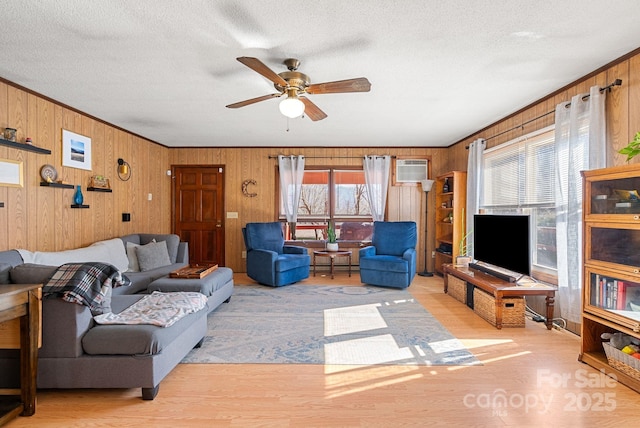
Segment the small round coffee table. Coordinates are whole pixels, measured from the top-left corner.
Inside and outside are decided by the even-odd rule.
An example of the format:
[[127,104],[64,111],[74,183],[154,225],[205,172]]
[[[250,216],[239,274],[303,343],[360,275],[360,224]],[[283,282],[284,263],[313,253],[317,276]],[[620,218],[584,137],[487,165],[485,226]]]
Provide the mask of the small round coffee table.
[[336,257],[348,257],[348,267],[349,277],[351,277],[352,250],[325,251],[327,250],[314,250],[313,253],[313,270],[314,278],[316,275],[316,257],[324,257],[330,259],[330,270],[331,278],[334,279],[334,262]]

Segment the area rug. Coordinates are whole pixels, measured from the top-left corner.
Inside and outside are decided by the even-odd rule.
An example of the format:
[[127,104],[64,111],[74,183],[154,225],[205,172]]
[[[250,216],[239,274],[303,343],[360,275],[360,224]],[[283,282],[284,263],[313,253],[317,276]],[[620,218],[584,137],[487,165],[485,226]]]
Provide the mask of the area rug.
[[363,365],[480,365],[479,361],[405,290],[400,290],[366,286],[338,286],[292,285],[276,288],[252,285],[237,285],[230,302],[222,305],[208,316],[208,332],[201,347],[191,351],[182,362],[187,363],[261,363]]

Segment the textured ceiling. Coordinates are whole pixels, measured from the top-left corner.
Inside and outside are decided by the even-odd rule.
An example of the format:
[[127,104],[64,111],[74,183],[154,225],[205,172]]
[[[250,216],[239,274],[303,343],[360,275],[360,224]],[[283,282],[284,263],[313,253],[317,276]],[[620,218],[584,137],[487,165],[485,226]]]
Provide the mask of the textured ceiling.
[[[636,0],[535,0],[348,0],[313,1],[267,0],[220,1],[204,0],[54,0],[2,0],[0,14],[1,77],[166,146],[354,146],[446,146],[535,101],[640,46],[640,3]],[[314,83],[366,76],[373,85],[369,93],[309,95],[329,117],[315,123],[306,118],[288,120],[279,113],[277,98],[234,110],[225,108],[227,104],[272,93],[274,89],[270,81],[234,60],[240,56],[257,57],[277,73],[287,70],[281,61],[292,56],[302,61],[299,70],[309,75]]]

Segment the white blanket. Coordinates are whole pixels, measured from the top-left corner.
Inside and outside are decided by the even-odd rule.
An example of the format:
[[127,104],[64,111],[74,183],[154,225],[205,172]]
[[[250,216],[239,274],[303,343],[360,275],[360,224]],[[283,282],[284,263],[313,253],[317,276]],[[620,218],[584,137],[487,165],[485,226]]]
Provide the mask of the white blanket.
[[32,263],[53,266],[59,266],[68,263],[99,262],[111,264],[116,267],[119,271],[123,272],[128,269],[129,263],[124,244],[122,240],[118,238],[114,238],[109,240],[99,241],[87,247],[61,251],[51,252],[32,251],[21,249],[17,249],[25,263]]
[[111,313],[107,313],[95,316],[94,319],[98,324],[149,324],[164,327],[168,327],[172,325],[177,321],[188,314],[196,312],[204,308],[207,302],[207,298],[203,294],[196,292],[178,292],[164,293],[156,291],[149,295],[147,295],[129,307],[117,314]]

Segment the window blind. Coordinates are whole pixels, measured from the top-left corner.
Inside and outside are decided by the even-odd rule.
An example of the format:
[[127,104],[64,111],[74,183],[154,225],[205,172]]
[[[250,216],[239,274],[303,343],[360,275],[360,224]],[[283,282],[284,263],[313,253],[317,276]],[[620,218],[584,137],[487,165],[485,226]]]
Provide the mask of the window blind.
[[554,205],[554,131],[552,127],[485,151],[483,160],[484,176],[483,187],[484,191],[481,200],[481,208],[490,209],[509,209]]

